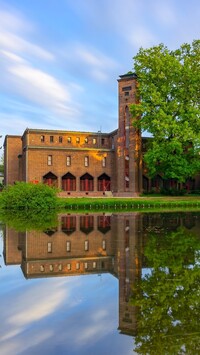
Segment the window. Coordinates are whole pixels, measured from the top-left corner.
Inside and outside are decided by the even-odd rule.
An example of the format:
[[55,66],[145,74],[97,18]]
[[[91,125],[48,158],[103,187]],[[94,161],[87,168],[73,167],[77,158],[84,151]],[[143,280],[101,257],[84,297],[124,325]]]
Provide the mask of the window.
[[59,136],[59,143],[62,143],[63,141],[63,137],[61,136]]
[[87,239],[85,242],[85,251],[88,251],[89,249],[89,241]]
[[66,246],[67,252],[70,252],[71,250],[71,242],[69,241],[67,241]]
[[52,242],[48,242],[47,245],[47,249],[48,253],[51,253],[52,251]]
[[96,262],[94,260],[93,264],[93,268],[96,268]]
[[67,156],[66,163],[67,166],[71,166],[71,156]]
[[101,140],[101,144],[104,145],[105,143],[105,139],[103,137]]
[[131,86],[126,86],[128,87],[124,87],[123,86],[122,91],[130,91],[131,90]]
[[89,174],[88,173],[84,174],[84,175],[80,177],[80,190],[83,191],[93,191],[94,189],[94,181],[93,177]]
[[54,271],[52,270],[54,269],[52,264],[51,263],[49,267],[50,271]]
[[54,141],[54,136],[50,136],[50,142],[53,143]]
[[102,162],[102,167],[106,167],[106,157],[103,157]]
[[67,270],[71,270],[71,264],[68,263],[67,266]]
[[[62,189],[65,191],[76,191],[76,179],[72,174],[68,172],[68,173],[63,176],[62,179]],[[67,164],[68,166],[72,163],[67,161]]]
[[114,149],[114,137],[112,137],[112,149]]
[[43,135],[41,135],[41,142],[45,142],[45,136]]
[[61,271],[63,267],[62,268],[62,264],[58,264],[60,265],[58,267],[59,271]]
[[129,92],[125,92],[125,96],[129,96]]
[[52,155],[48,155],[47,160],[47,165],[52,165]]
[[96,144],[97,142],[96,138],[93,138],[93,144]]
[[89,166],[89,157],[87,156],[85,156],[84,161],[84,166],[87,167]]
[[76,137],[76,143],[80,143],[80,137]]
[[67,140],[68,143],[71,143],[71,137],[68,137]]
[[102,249],[105,250],[106,250],[106,240],[102,240]]
[[85,269],[89,268],[88,267],[88,263],[86,261],[84,264]]
[[84,143],[88,143],[88,138],[86,137],[84,141],[86,142]]
[[78,261],[76,264],[76,269],[79,270],[80,268],[80,263]]
[[45,268],[44,270],[44,265],[40,265],[40,271],[43,272],[44,272]]

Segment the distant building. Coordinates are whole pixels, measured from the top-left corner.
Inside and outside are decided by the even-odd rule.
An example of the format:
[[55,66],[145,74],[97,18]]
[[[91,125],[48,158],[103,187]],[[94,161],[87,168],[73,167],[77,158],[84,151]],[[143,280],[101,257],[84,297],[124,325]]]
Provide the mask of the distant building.
[[[129,74],[121,75],[118,81],[119,103],[118,129],[110,133],[70,131],[58,130],[31,129],[27,128],[24,132],[22,136],[16,136],[6,135],[4,145],[4,162],[5,166],[4,179],[5,185],[13,184],[17,181],[21,181],[37,183],[41,182],[61,188],[63,195],[78,196],[100,196],[104,195],[125,196],[136,196],[145,190],[158,189],[164,185],[171,186],[175,182],[171,180],[164,182],[160,174],[152,180],[149,179],[142,161],[143,151],[144,153],[147,138],[142,138],[139,130],[133,127],[131,115],[129,109],[129,105],[136,102],[136,90],[137,82],[136,74]],[[195,189],[200,188],[200,178],[189,181],[190,188]]]

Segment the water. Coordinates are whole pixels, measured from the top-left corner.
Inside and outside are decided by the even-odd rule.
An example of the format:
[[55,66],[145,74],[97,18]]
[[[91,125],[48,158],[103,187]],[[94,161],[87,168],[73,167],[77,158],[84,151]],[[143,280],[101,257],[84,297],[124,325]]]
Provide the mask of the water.
[[[0,355],[31,354],[44,354],[95,355],[107,354],[111,355],[148,354],[200,354],[200,329],[199,325],[200,307],[200,213],[168,213],[160,214],[152,213],[90,214],[86,215],[64,214],[58,216],[57,223],[36,231],[32,229],[28,223],[28,230],[23,230],[20,222],[2,227],[1,236],[0,302],[1,306]],[[15,230],[14,225],[20,226],[20,231]]]

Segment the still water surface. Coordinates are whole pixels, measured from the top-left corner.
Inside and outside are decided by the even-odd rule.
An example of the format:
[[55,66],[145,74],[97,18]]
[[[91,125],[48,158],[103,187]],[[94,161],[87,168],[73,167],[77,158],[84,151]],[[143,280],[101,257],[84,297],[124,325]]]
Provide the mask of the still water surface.
[[1,307],[0,350],[1,355],[70,354],[92,355],[167,354],[200,354],[200,213],[169,213],[161,214],[151,213],[93,214],[85,215],[65,214],[59,215],[57,225],[40,231],[28,230],[18,231],[8,226],[2,226],[1,235],[0,303]]

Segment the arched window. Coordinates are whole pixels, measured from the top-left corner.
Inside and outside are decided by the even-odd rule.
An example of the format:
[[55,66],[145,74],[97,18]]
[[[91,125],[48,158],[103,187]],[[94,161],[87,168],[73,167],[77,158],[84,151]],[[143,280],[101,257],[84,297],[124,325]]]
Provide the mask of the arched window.
[[80,230],[87,235],[88,234],[94,229],[94,217],[92,216],[87,215],[85,216],[81,216],[80,219]]
[[62,179],[62,189],[65,191],[76,191],[76,180],[75,176],[74,176],[70,173],[69,172],[63,176]]
[[98,177],[98,191],[110,191],[111,189],[111,180],[109,176],[104,173],[103,175],[102,173],[102,175]]
[[57,176],[55,175],[51,172],[47,173],[47,174],[43,176],[43,183],[48,184],[46,185],[57,187]]
[[84,175],[80,177],[80,190],[83,191],[93,191],[94,189],[94,181],[93,177],[89,174],[88,173],[84,174]]
[[68,235],[71,235],[76,229],[76,217],[74,216],[63,216],[61,219],[61,224],[62,232],[63,232]]

